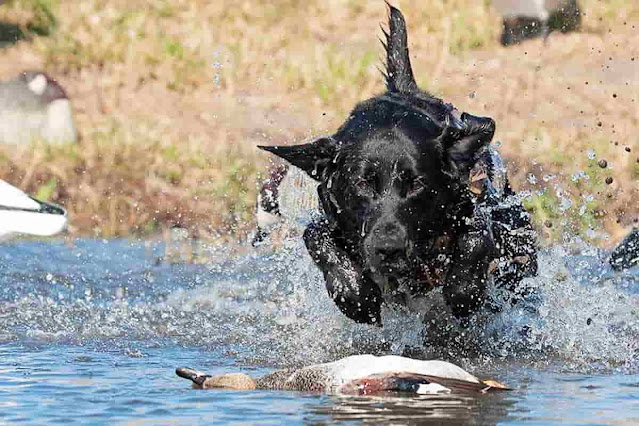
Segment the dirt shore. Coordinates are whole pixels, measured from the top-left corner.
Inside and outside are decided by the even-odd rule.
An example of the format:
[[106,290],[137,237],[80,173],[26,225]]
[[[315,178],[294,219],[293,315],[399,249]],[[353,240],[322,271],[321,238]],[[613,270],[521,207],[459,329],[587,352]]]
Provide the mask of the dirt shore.
[[[38,143],[25,147],[0,147],[1,178],[43,198],[62,204],[69,210],[72,234],[104,237],[149,232],[176,225],[202,236],[242,239],[253,226],[252,211],[257,184],[270,159],[254,147],[259,144],[292,143],[336,129],[355,103],[384,90],[378,70],[382,49],[377,39],[386,16],[384,2],[284,0],[275,5],[267,1],[209,2],[202,0],[143,1],[101,0],[74,2],[14,0],[0,6],[0,26],[21,33],[24,39],[1,49],[0,79],[7,79],[26,69],[42,69],[62,82],[73,103],[80,139],[76,145],[54,146]],[[496,143],[508,161],[514,187],[530,194],[526,201],[547,244],[576,234],[607,247],[618,241],[639,216],[639,6],[618,0],[582,0],[583,26],[579,33],[552,33],[546,43],[535,39],[507,49],[498,44],[501,19],[487,3],[470,0],[432,1],[428,7],[416,0],[396,2],[407,18],[413,66],[419,85],[463,110],[493,117],[497,123]],[[602,158],[608,162],[605,169],[597,164]]]

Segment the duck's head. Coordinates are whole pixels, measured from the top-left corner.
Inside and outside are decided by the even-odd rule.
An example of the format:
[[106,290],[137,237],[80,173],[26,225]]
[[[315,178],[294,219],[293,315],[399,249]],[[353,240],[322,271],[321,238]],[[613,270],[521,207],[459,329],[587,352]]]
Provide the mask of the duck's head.
[[48,75],[43,72],[37,71],[25,71],[19,76],[19,80],[26,84],[29,90],[39,97],[41,97],[43,102],[48,103],[58,100],[66,100],[68,97],[65,91],[59,83]]
[[193,386],[201,389],[220,388],[238,390],[252,390],[256,389],[256,384],[254,380],[244,373],[234,373],[218,375],[208,375],[193,369],[186,367],[181,367],[176,369],[176,374],[181,377],[191,380],[193,382]]

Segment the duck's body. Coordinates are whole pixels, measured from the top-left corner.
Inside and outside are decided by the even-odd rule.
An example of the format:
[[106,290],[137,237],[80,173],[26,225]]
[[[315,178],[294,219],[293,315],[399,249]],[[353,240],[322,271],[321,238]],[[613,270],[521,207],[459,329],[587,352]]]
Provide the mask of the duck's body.
[[558,10],[569,3],[569,0],[492,0],[493,6],[505,17],[522,17],[535,18],[543,20],[547,19],[551,13]]
[[303,233],[304,229],[312,219],[312,215],[319,212],[320,204],[317,195],[317,182],[310,178],[306,173],[295,167],[289,167],[283,164],[279,164],[271,169],[269,173],[269,178],[265,180],[257,198],[256,211],[256,219],[257,229],[253,242],[253,246],[258,246],[274,231],[284,227],[275,233],[281,238],[296,232]]
[[581,20],[581,14],[577,0],[492,0],[492,5],[503,15],[503,30],[501,41],[503,45],[516,44],[524,40],[538,36],[546,38],[551,31],[558,30],[565,33],[579,28]]
[[416,393],[484,392],[496,389],[505,389],[502,385],[489,381],[484,382],[454,364],[438,360],[424,361],[397,356],[388,356],[359,355],[348,357],[334,362],[309,366],[298,369],[280,370],[254,380],[242,373],[213,376],[204,374],[188,368],[178,368],[175,373],[194,382],[194,387],[203,388],[252,389],[288,390],[336,394],[353,394],[366,395],[395,392]]
[[1,238],[13,233],[21,233],[42,236],[50,236],[58,233],[65,229],[67,225],[67,215],[64,209],[56,205],[39,201],[29,196],[23,192],[4,181],[0,180],[0,238]]

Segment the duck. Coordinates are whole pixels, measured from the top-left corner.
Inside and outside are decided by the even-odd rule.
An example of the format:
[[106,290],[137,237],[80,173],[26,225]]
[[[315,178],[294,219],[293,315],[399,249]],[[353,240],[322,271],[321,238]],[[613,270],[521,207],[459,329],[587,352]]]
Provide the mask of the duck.
[[481,380],[455,364],[439,360],[420,360],[394,355],[378,356],[366,354],[350,356],[337,361],[294,369],[279,370],[255,379],[244,373],[234,373],[218,375],[209,375],[188,367],[178,367],[175,373],[180,377],[191,381],[194,388],[201,389],[256,390],[278,390],[333,394],[364,396],[402,394],[434,394],[467,393],[483,394],[489,392],[511,390],[504,385],[494,380]]
[[320,204],[317,194],[318,183],[297,167],[289,167],[285,164],[280,163],[270,168],[267,179],[263,181],[262,187],[257,196],[255,216],[257,226],[252,242],[252,247],[259,247],[269,236],[273,246],[278,246],[277,241],[290,236],[303,233],[305,226],[311,222],[313,215],[317,214]]
[[503,15],[503,32],[501,38],[502,45],[506,46],[519,43],[523,40],[541,35],[545,40],[552,30],[559,30],[564,33],[578,29],[581,22],[581,14],[577,0],[492,0],[492,6]]
[[68,216],[66,210],[57,205],[41,201],[31,197],[19,189],[0,179],[0,238],[16,233],[28,234],[38,236],[51,236],[59,233],[66,229],[68,222]]
[[24,145],[29,144],[35,139],[41,139],[53,144],[59,143],[76,142],[77,134],[73,118],[71,104],[66,92],[56,80],[44,72],[38,71],[25,71],[15,78],[7,81],[0,81],[0,144],[11,145]]

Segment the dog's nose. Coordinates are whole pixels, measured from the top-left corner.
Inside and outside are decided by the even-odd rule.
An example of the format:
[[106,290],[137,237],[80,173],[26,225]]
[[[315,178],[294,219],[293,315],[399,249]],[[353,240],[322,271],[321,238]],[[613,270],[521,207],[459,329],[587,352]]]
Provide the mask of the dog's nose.
[[403,228],[392,224],[384,226],[378,231],[374,248],[377,255],[384,261],[391,261],[399,257],[403,256],[406,246],[406,233]]

